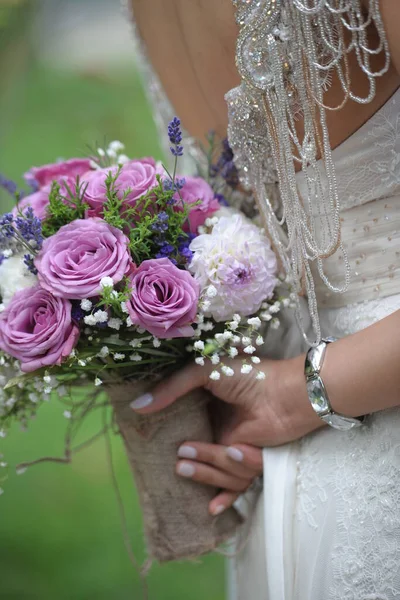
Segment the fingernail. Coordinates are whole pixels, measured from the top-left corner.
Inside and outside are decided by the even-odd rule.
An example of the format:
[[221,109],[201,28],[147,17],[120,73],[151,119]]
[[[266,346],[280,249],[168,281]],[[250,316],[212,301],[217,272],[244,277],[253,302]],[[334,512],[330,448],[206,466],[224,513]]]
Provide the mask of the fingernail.
[[130,403],[130,407],[134,410],[138,410],[144,408],[148,406],[153,402],[153,398],[152,394],[148,393],[145,394],[141,396],[140,396],[136,399]]
[[225,511],[225,506],[223,505],[219,505],[214,509],[213,510],[213,515],[216,516],[220,514]]
[[243,452],[236,448],[232,447],[228,447],[226,451],[227,455],[233,460],[237,462],[243,462],[244,458],[244,456]]
[[178,466],[177,471],[179,475],[189,478],[193,476],[195,472],[195,470],[194,466],[188,463],[182,463],[178,464]]
[[182,445],[178,450],[178,456],[182,458],[192,459],[196,459],[198,455],[197,450],[193,447],[186,445]]

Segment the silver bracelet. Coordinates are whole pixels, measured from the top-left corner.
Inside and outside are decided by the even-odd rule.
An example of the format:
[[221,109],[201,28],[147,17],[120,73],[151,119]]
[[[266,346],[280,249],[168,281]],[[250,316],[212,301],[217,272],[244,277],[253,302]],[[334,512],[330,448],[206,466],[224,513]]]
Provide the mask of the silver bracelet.
[[311,347],[307,353],[305,363],[305,373],[308,396],[312,407],[318,416],[327,424],[336,429],[343,431],[348,431],[363,424],[364,417],[357,418],[349,417],[334,412],[330,403],[326,388],[321,377],[320,373],[323,363],[327,346],[330,343],[336,341],[335,338],[325,338],[315,347]]

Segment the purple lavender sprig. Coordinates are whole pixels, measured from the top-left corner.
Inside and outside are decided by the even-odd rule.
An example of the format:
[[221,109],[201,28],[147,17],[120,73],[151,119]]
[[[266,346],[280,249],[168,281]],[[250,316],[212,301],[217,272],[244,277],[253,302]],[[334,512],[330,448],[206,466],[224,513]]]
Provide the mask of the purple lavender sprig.
[[167,206],[171,206],[175,204],[177,200],[173,197],[176,194],[180,195],[180,191],[184,186],[186,182],[185,178],[178,178],[176,176],[174,180],[167,178],[162,181],[163,189],[166,192],[172,191],[175,194],[166,201]]
[[1,236],[7,238],[13,238],[15,234],[15,230],[13,226],[13,224],[14,218],[12,213],[5,213],[0,219],[0,226]]
[[163,187],[164,191],[172,191],[176,192],[182,189],[184,186],[186,182],[185,178],[175,178],[175,182],[168,178],[164,178],[162,182]]
[[[159,252],[155,256],[157,259],[162,258],[170,258],[171,260],[171,255],[176,252],[174,246],[170,245],[166,240],[164,240],[159,244],[160,246]],[[176,265],[176,262],[174,258],[173,261]]]
[[20,245],[25,248],[28,252],[24,257],[24,261],[30,271],[34,272],[33,260],[32,255],[35,255],[37,251],[41,249],[43,243],[42,226],[41,220],[35,215],[31,207],[28,207],[25,211],[15,218],[12,213],[7,213],[0,218],[0,244],[7,249],[14,244]]
[[189,249],[189,246],[195,235],[191,233],[179,236],[175,245],[171,244],[167,239],[167,237],[169,226],[169,216],[164,210],[158,214],[155,222],[151,225],[151,229],[158,234],[154,241],[159,248],[155,258],[168,258],[174,265],[191,263],[192,253]]
[[178,247],[178,251],[181,258],[189,265],[193,257],[193,253],[189,247],[191,243],[196,236],[194,233],[190,233],[186,236],[182,236],[178,241],[180,242]]
[[161,234],[162,234],[168,231],[168,224],[169,216],[164,210],[157,215],[157,220],[151,225],[151,229]]
[[157,220],[152,224],[151,229],[159,234],[155,241],[158,246],[159,246],[159,250],[155,257],[158,258],[169,258],[176,265],[176,261],[171,257],[175,253],[175,249],[166,239],[166,233],[168,232],[169,224],[169,216],[164,210],[157,215]]
[[0,174],[0,188],[2,188],[6,191],[15,199],[21,200],[26,194],[23,190],[19,189],[17,184],[12,180],[8,179],[4,176]]
[[43,243],[42,228],[42,223],[40,219],[36,217],[31,207],[28,207],[23,214],[23,216],[18,216],[15,220],[15,226],[17,231],[24,240],[36,249],[40,249]]
[[39,273],[38,272],[34,264],[34,258],[33,256],[29,254],[25,254],[24,257],[24,263],[29,271],[34,275],[36,275]]
[[38,191],[40,186],[38,182],[32,174],[31,172],[28,172],[24,174],[24,179],[26,183],[29,187],[30,189],[30,193],[34,193]]
[[222,142],[222,150],[217,162],[210,165],[210,176],[215,177],[219,176],[223,178],[229,187],[236,189],[239,184],[239,176],[237,168],[234,162],[234,155],[227,139],[225,138]]
[[171,152],[175,157],[179,157],[183,155],[183,146],[181,145],[182,139],[182,132],[180,127],[181,123],[177,117],[174,117],[171,121],[168,126],[168,135],[170,142],[172,145],[170,148]]

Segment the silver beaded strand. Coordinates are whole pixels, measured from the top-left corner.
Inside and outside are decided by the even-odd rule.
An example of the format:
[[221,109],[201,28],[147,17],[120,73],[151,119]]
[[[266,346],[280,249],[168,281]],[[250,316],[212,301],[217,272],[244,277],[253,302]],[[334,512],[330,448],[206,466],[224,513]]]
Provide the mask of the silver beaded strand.
[[[236,63],[243,83],[227,94],[229,114],[229,137],[244,184],[255,190],[259,208],[284,267],[297,293],[307,295],[314,339],[309,340],[298,303],[297,316],[306,342],[317,344],[321,337],[314,280],[311,265],[315,264],[320,278],[331,291],[339,293],[346,290],[350,281],[350,266],[341,240],[340,209],[336,178],[326,119],[326,110],[338,110],[350,99],[359,103],[368,103],[375,97],[376,79],[388,71],[390,60],[389,49],[379,8],[379,0],[369,0],[367,15],[363,12],[360,0],[233,0],[240,32],[237,43]],[[359,65],[369,80],[369,92],[364,98],[352,93],[347,56],[354,52]],[[337,252],[343,256],[343,282],[334,286],[324,273],[324,261]],[[334,72],[343,89],[344,99],[338,107],[327,107],[324,102],[324,94]],[[381,43],[376,49],[370,46],[367,31],[371,24],[375,25]],[[371,68],[370,56],[383,52],[385,59],[383,67],[377,72]],[[280,204],[279,211],[269,195],[275,181],[279,188]],[[301,196],[296,175],[296,164],[301,168],[304,179],[304,188]],[[301,140],[296,131],[296,122],[301,114],[304,124],[304,135]]]

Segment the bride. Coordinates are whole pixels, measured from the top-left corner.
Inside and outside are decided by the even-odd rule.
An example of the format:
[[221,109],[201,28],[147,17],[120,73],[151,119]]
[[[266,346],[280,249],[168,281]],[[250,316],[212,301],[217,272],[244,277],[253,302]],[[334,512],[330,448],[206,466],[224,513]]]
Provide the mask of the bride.
[[[244,186],[251,191],[288,276],[298,294],[297,325],[287,319],[273,344],[275,360],[263,358],[266,381],[235,377],[210,382],[205,369],[190,367],[132,403],[132,409],[144,413],[160,410],[191,389],[204,385],[235,410],[218,445],[205,445],[189,439],[178,451],[177,474],[222,489],[209,508],[213,515],[228,509],[263,470],[264,486],[252,519],[249,540],[233,561],[230,580],[230,600],[394,600],[400,597],[400,218],[400,42],[400,3],[392,0],[232,0],[132,0],[137,28],[147,55],[159,78],[150,85],[159,95],[161,86],[192,138],[202,141],[211,128],[224,137],[227,131]],[[269,192],[275,187],[280,191],[279,203],[273,203]],[[161,110],[170,114],[165,103]]]

